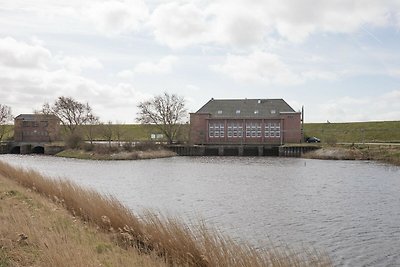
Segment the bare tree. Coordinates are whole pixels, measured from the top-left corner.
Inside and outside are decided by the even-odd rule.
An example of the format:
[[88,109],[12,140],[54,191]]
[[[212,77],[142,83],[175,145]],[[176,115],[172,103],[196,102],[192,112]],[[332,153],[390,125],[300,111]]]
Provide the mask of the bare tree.
[[2,141],[5,135],[10,131],[10,127],[6,124],[10,123],[13,118],[11,111],[11,109],[9,106],[0,104],[0,141]]
[[63,125],[64,125],[71,135],[75,133],[79,125],[89,124],[93,117],[91,108],[88,103],[81,103],[77,101],[70,97],[60,96],[51,106],[49,103],[45,103],[42,108],[41,112],[45,114],[53,114],[59,117]]
[[92,145],[95,138],[99,131],[99,126],[100,124],[99,117],[94,115],[90,114],[87,122],[85,128],[86,137],[90,142]]
[[109,148],[111,148],[111,144],[112,138],[114,134],[113,127],[113,125],[111,121],[110,121],[106,124],[102,124],[102,135],[108,143]]
[[118,146],[122,145],[121,144],[121,141],[126,133],[126,128],[125,130],[124,124],[122,124],[117,121],[115,125],[114,123],[114,130],[115,136],[118,142]]
[[164,134],[170,144],[175,140],[179,132],[181,124],[182,124],[187,116],[187,111],[185,107],[185,99],[174,94],[171,95],[164,91],[163,95],[157,96],[150,100],[139,103],[138,107],[139,109],[137,121],[143,124],[155,124],[160,131]]

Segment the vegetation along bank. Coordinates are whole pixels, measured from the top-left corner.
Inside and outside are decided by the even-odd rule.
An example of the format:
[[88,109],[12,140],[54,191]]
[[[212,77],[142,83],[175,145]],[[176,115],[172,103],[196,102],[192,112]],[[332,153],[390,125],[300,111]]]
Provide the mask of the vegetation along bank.
[[392,164],[400,166],[400,145],[394,145],[364,144],[351,144],[349,145],[335,145],[325,146],[320,149],[316,150],[307,153],[302,157],[309,158],[317,159],[336,160],[374,160],[378,161]]

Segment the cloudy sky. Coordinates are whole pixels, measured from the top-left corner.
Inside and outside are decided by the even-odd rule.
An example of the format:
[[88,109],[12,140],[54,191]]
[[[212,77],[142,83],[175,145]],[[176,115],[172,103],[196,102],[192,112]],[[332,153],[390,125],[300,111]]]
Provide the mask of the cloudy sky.
[[135,123],[137,103],[163,92],[175,93],[185,98],[189,112],[195,112],[211,98],[283,98],[297,111],[304,105],[306,122],[388,120],[400,120],[400,0],[180,0],[175,1],[161,0],[73,0],[65,1],[43,0],[0,0],[0,103],[12,107],[14,115],[32,112],[46,102],[53,102],[59,96],[70,96],[82,102],[89,102],[102,121]]

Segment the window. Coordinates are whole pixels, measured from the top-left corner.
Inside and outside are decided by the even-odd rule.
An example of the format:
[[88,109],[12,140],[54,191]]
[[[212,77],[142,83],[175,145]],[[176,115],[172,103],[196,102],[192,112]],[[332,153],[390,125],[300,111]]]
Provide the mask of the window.
[[271,123],[265,123],[265,137],[270,137],[270,129]]
[[217,112],[218,114],[222,114],[222,110],[218,110]]
[[254,114],[259,114],[259,110],[256,110],[255,109]]
[[278,123],[280,122],[276,123],[275,128],[275,135],[276,137],[280,137],[280,123]]
[[236,110],[236,114],[240,114],[241,111],[240,110]]
[[224,138],[225,136],[225,127],[223,122],[210,122],[209,125],[209,137],[212,138]]
[[227,134],[229,138],[239,138],[243,137],[243,128],[242,123],[236,122],[229,122],[228,125],[228,130]]
[[278,138],[281,136],[281,129],[280,122],[267,122],[269,123],[265,123],[265,137]]
[[276,110],[274,109],[272,109],[271,112],[271,114],[276,114]]
[[251,137],[253,138],[257,137],[261,137],[261,123],[257,122],[249,122],[251,123],[246,123],[246,137]]

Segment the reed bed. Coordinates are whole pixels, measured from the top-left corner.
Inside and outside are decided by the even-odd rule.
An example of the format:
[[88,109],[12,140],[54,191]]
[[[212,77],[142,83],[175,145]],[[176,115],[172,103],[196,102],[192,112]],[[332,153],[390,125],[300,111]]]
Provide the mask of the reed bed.
[[158,266],[163,267],[169,266],[161,258],[154,254],[143,255],[136,248],[121,248],[114,241],[113,236],[108,233],[100,231],[96,228],[74,217],[67,211],[59,205],[36,193],[29,189],[23,187],[0,175],[0,267],[32,266],[49,267],[61,267],[65,266],[84,267],[117,266],[148,267]]
[[176,218],[167,217],[147,211],[140,215],[135,214],[115,198],[111,196],[104,196],[93,190],[83,188],[71,182],[47,178],[35,171],[18,169],[0,161],[0,175],[15,181],[28,188],[53,200],[57,205],[61,205],[72,214],[102,232],[112,236],[114,242],[124,249],[130,249],[134,248],[136,252],[145,256],[156,255],[161,261],[169,266],[197,266],[201,267],[228,266],[250,266],[254,267],[261,266],[332,266],[330,258],[325,254],[314,251],[304,251],[298,252],[288,249],[275,248],[257,249],[246,243],[235,241],[215,230],[208,228],[203,222],[196,225],[189,225]]

